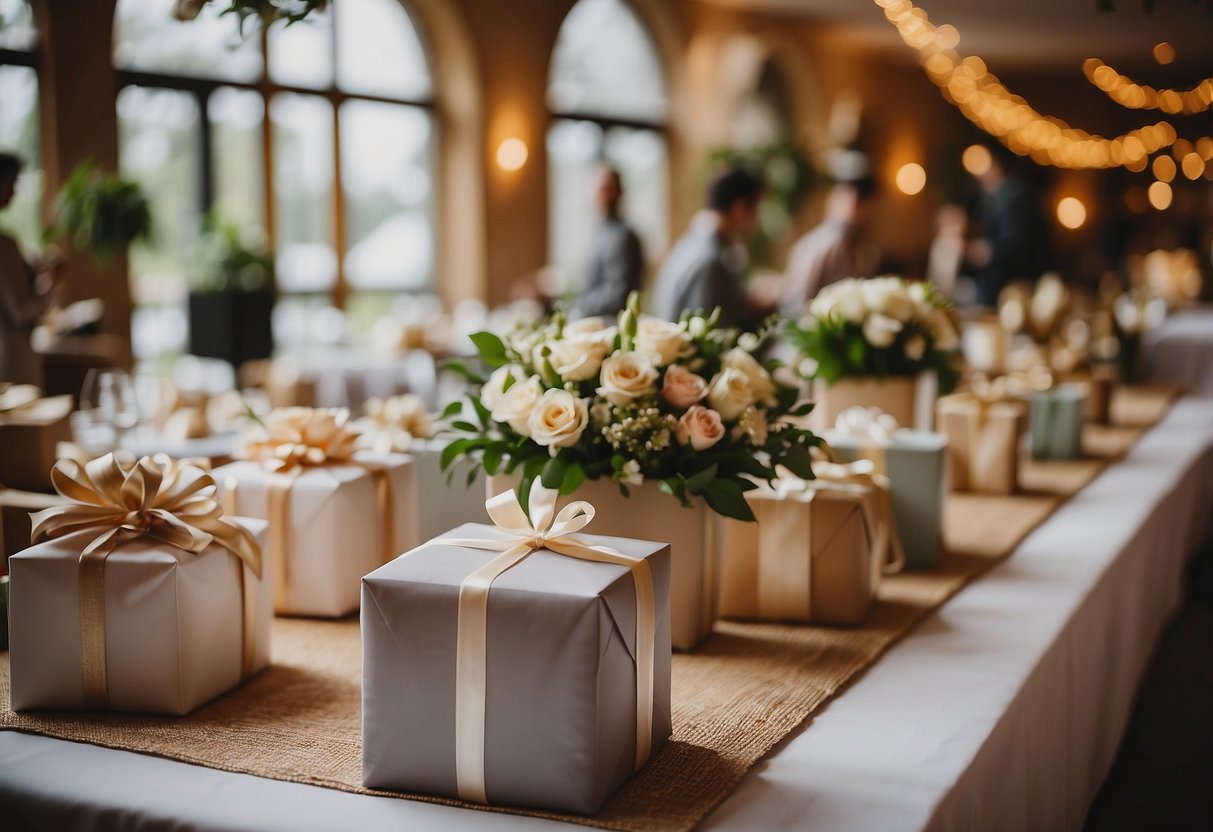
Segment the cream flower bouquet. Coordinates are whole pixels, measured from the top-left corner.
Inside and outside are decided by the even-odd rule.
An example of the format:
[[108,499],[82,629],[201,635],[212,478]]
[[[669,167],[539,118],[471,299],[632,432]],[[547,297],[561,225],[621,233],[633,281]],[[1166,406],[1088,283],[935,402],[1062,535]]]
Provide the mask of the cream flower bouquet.
[[718,316],[686,315],[677,323],[640,315],[634,296],[616,324],[596,318],[566,323],[559,312],[550,322],[521,327],[501,337],[484,331],[471,336],[491,374],[485,379],[466,365],[452,365],[480,388],[470,398],[471,411],[457,401],[448,406],[444,419],[473,413],[450,423],[459,436],[446,447],[441,460],[444,470],[466,456],[492,476],[499,473],[520,475],[523,504],[535,480],[568,495],[586,480],[610,478],[627,497],[629,488],[651,480],[684,505],[701,496],[716,513],[745,521],[754,519],[743,493],[758,486],[754,480],[771,480],[779,464],[805,479],[813,477],[808,449],[821,441],[794,418],[806,415],[812,405],[799,402],[797,388],[779,382],[753,354],[764,333],[741,333],[716,327]]

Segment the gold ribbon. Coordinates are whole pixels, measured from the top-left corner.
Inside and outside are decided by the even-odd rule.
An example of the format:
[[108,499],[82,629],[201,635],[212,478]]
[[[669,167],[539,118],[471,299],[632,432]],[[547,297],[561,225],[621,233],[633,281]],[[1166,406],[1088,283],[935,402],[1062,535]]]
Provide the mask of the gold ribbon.
[[85,704],[91,708],[108,708],[105,626],[105,560],[122,542],[146,537],[199,556],[213,542],[235,555],[241,577],[243,617],[242,677],[252,673],[255,629],[255,596],[244,573],[246,569],[260,579],[262,572],[262,553],[254,537],[245,527],[225,517],[214,496],[215,482],[207,473],[193,466],[182,466],[165,455],[124,461],[109,453],[82,466],[71,458],[58,461],[52,471],[52,483],[58,494],[74,502],[49,508],[32,515],[32,543],[86,531],[98,533],[81,552],[79,563],[79,589],[81,652]]
[[484,761],[487,669],[487,618],[489,590],[496,578],[541,549],[592,562],[626,566],[630,571],[636,590],[636,749],[634,770],[639,770],[651,755],[652,743],[656,610],[651,570],[646,559],[629,557],[607,547],[592,544],[574,534],[592,522],[596,509],[587,501],[573,501],[556,514],[557,490],[546,489],[537,481],[530,490],[530,514],[524,511],[513,489],[486,500],[486,508],[496,527],[509,535],[503,539],[439,538],[438,543],[502,552],[467,577],[461,584],[458,605],[456,691],[456,762],[458,793],[461,799],[487,804]]

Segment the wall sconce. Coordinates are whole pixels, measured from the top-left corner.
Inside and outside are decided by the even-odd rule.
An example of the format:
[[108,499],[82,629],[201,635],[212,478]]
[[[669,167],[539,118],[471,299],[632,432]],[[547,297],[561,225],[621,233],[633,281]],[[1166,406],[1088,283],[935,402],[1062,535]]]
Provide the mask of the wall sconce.
[[527,145],[521,138],[511,137],[503,140],[498,146],[496,152],[496,162],[501,169],[508,172],[517,171],[525,165],[529,155],[529,150]]
[[1060,224],[1067,229],[1074,230],[1083,226],[1087,218],[1087,211],[1083,202],[1075,197],[1065,197],[1058,202],[1056,209],[1056,215]]
[[895,180],[896,186],[902,193],[912,196],[921,192],[925,186],[927,178],[924,167],[917,163],[908,163],[901,166],[896,173]]

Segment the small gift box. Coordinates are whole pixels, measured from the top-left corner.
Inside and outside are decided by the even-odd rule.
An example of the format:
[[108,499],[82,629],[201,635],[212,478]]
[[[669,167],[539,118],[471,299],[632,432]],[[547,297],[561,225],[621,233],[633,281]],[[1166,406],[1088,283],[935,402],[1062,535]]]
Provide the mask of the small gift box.
[[812,390],[815,406],[809,417],[811,427],[818,431],[824,430],[834,423],[840,413],[853,407],[874,407],[892,416],[900,425],[912,425],[915,429],[931,430],[934,406],[938,395],[938,375],[933,372],[924,372],[914,376],[891,376],[880,378],[874,376],[846,377],[828,385],[820,379],[813,381]]
[[[866,474],[872,466],[864,465],[862,474],[855,467],[817,465],[819,479],[808,482],[785,476],[769,487],[747,492],[746,497],[758,523],[724,520],[719,606],[723,618],[752,619],[850,625],[861,623],[868,615],[885,568],[895,572],[904,564],[888,500],[887,484]],[[827,475],[829,469],[846,473]]]
[[943,507],[947,491],[948,437],[942,433],[899,429],[895,420],[873,408],[852,408],[840,414],[833,429],[822,433],[838,461],[851,463],[864,458],[872,461],[875,473],[888,477],[893,516],[908,568],[931,568],[938,565],[942,551]]
[[359,580],[370,571],[416,545],[416,481],[413,460],[407,455],[354,452],[359,436],[347,427],[345,411],[288,408],[272,412],[265,421],[267,437],[249,444],[244,453],[249,458],[223,466],[213,472],[225,507],[231,513],[268,520],[267,561],[275,577],[275,612],[286,615],[340,617],[359,609]]
[[1113,393],[1118,381],[1118,371],[1114,364],[1098,363],[1092,365],[1089,371],[1064,374],[1061,379],[1064,383],[1076,385],[1085,392],[1084,420],[1094,424],[1106,424],[1110,423],[1111,401]]
[[11,385],[0,394],[0,473],[0,484],[12,488],[34,491],[51,491],[50,473],[56,459],[55,451],[57,443],[71,441],[70,415],[72,410],[72,397],[68,395],[43,398],[37,388],[26,385]]
[[1086,393],[1079,385],[1065,384],[1046,391],[1034,393],[1030,399],[1029,432],[1029,446],[1032,457],[1038,459],[1075,459],[1082,455],[1082,434],[1086,397]]
[[1014,493],[1018,486],[1019,439],[1024,421],[1024,407],[1022,402],[1001,400],[974,392],[965,392],[942,397],[937,404],[938,429],[948,437],[948,476],[951,488],[956,491],[1001,494]]
[[1002,372],[1006,367],[1008,347],[1008,334],[996,316],[987,316],[964,324],[961,335],[961,350],[967,365],[974,371],[995,374]]
[[214,494],[214,481],[198,467],[181,466],[164,456],[131,461],[107,455],[82,466],[68,459],[55,465],[54,486],[73,502],[41,511],[34,517],[33,546],[10,558],[11,696],[13,709],[98,709],[183,715],[219,695],[268,664],[272,599],[268,576],[263,572],[260,543],[266,526],[260,520],[224,517]]
[[667,600],[670,571],[669,545],[577,534],[595,515],[591,504],[578,500],[555,514],[556,493],[536,483],[530,492],[530,520],[512,490],[489,500],[486,508],[496,527],[469,523],[400,557],[364,578],[361,621],[363,645],[363,784],[369,787],[420,792],[484,803],[517,805],[588,814],[596,813],[627,778],[661,748],[671,732],[670,697],[671,649]]

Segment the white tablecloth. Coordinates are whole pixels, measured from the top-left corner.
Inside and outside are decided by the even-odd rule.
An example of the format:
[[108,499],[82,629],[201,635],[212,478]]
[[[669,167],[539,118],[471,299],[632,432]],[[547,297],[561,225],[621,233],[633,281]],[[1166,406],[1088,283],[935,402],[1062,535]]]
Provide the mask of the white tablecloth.
[[[1087,807],[1115,756],[1144,667],[1160,632],[1181,598],[1184,559],[1206,529],[1213,490],[1213,400],[1185,399],[1122,460],[1025,540],[1014,556],[971,585],[909,635],[840,696],[749,773],[741,785],[705,823],[707,829],[916,830],[920,829],[1043,830],[1080,828]],[[547,828],[550,822],[357,795],[199,768],[171,761],[9,732],[0,734],[0,806],[19,828],[72,829],[129,828],[223,830],[437,829],[456,830]]]
[[1213,306],[1176,312],[1158,328],[1145,335],[1142,358],[1145,375],[1152,379],[1176,381],[1186,384],[1192,392],[1213,393]]

